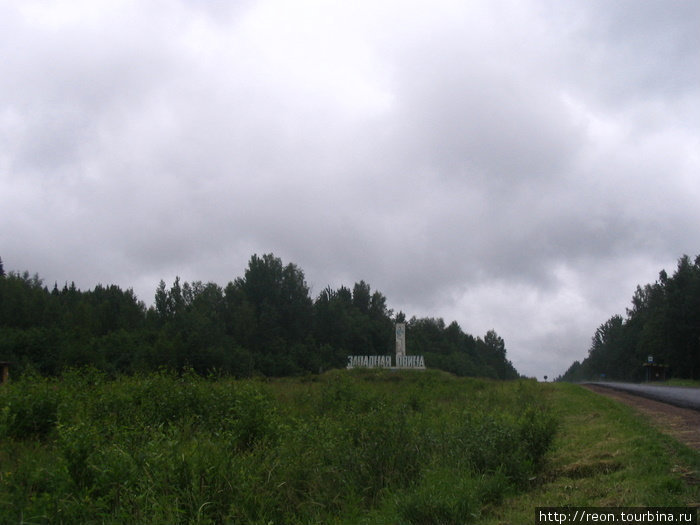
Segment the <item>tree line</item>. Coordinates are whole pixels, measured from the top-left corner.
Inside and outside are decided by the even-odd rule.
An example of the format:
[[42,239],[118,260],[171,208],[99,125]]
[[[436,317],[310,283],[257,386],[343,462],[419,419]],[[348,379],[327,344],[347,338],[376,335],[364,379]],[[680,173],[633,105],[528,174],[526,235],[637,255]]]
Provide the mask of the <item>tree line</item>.
[[639,381],[647,379],[644,364],[652,356],[653,362],[664,367],[667,377],[690,379],[700,379],[700,255],[692,260],[686,254],[679,259],[675,273],[670,277],[664,269],[655,283],[637,287],[625,316],[614,315],[596,330],[587,357],[581,362],[575,361],[561,377],[562,380],[575,381],[605,378],[629,381]]
[[[148,307],[136,297],[132,289],[123,290],[117,285],[97,285],[93,290],[81,291],[73,283],[49,289],[37,274],[5,272],[0,258],[0,361],[12,361],[15,374],[31,369],[45,375],[57,375],[66,369],[88,365],[112,374],[149,372],[163,367],[179,370],[189,368],[203,374],[218,373],[239,377],[300,375],[346,366],[348,355],[388,355],[394,352],[394,322],[407,322],[403,312],[395,314],[387,306],[387,298],[362,280],[351,287],[325,288],[313,300],[302,270],[293,263],[286,264],[272,254],[252,255],[243,275],[222,287],[212,282],[182,282],[179,277],[169,286],[161,280],[155,292],[154,304]],[[482,338],[465,334],[456,322],[446,325],[442,319],[412,317],[407,323],[407,352],[425,355],[426,365],[464,376],[478,376],[504,379],[517,378],[518,374],[506,356],[505,342],[492,330]]]

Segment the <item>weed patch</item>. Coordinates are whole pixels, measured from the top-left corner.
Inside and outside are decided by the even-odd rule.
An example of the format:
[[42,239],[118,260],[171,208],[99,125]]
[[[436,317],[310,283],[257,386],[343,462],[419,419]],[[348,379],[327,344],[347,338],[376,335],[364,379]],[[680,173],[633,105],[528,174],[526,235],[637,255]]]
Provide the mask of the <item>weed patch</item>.
[[344,523],[462,523],[476,520],[488,508],[528,487],[528,481],[540,472],[556,431],[556,419],[536,383],[528,381],[502,382],[462,379],[435,372],[335,371],[312,379],[270,381],[207,379],[188,373],[179,376],[165,372],[110,380],[96,371],[86,370],[66,374],[59,382],[30,377],[4,386],[0,394],[0,522],[65,523]]

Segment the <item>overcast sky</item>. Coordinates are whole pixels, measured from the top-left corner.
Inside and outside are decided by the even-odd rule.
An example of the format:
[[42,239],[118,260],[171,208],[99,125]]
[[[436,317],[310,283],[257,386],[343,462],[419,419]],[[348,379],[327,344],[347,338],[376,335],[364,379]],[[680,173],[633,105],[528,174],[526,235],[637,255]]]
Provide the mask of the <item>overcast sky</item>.
[[680,256],[700,254],[700,2],[696,0],[485,0],[481,1],[133,0],[0,0],[0,255],[7,270],[38,272],[48,286],[74,281],[84,291],[99,283],[131,288],[149,305],[160,279],[226,283],[243,274],[251,254],[271,253],[302,268],[314,297],[329,284],[334,288],[364,280],[387,296],[389,307],[407,314],[456,320],[465,332],[481,337],[491,328],[505,339],[508,356],[521,374],[555,377],[586,356],[594,330],[614,314],[624,314],[637,284],[653,283],[663,267],[672,273]]

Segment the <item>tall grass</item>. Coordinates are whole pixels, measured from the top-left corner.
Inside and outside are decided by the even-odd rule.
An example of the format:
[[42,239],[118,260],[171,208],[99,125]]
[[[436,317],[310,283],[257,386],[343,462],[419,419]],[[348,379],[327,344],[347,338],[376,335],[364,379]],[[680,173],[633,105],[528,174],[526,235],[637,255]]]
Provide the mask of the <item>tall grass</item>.
[[363,523],[449,524],[476,521],[485,507],[525,488],[541,464],[554,435],[555,421],[539,394],[536,384],[526,381],[505,383],[460,379],[436,372],[338,371],[301,380],[257,381],[253,380],[207,379],[189,373],[179,377],[166,372],[138,377],[122,377],[109,381],[96,371],[71,372],[58,381],[31,376],[0,388],[0,523],[247,523],[258,524]]

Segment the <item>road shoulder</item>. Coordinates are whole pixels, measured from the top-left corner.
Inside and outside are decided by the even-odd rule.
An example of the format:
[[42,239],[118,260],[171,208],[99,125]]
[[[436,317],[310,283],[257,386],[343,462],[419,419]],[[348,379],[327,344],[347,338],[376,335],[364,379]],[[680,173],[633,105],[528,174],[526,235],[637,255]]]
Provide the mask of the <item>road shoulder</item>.
[[622,402],[634,408],[645,416],[661,431],[672,436],[693,449],[700,450],[700,411],[678,407],[654,400],[601,386],[588,384],[584,386],[590,390]]

